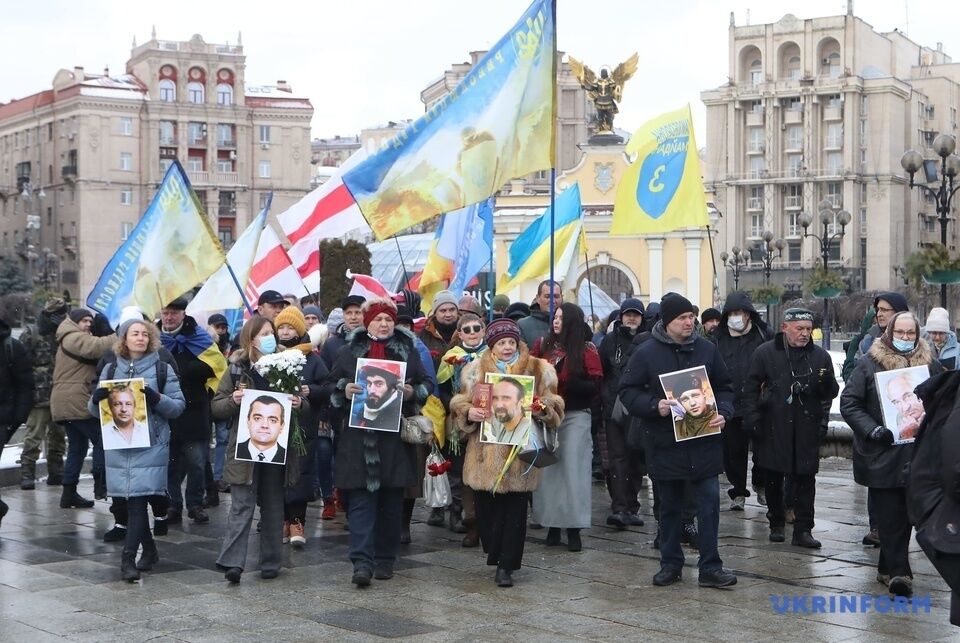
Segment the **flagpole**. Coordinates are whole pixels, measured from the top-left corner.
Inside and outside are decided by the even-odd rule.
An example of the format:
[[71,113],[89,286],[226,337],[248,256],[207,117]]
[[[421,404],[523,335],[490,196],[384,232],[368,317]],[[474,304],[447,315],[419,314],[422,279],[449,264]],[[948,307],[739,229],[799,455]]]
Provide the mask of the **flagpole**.
[[396,243],[400,260],[401,265],[403,272],[403,278],[401,286],[401,289],[405,289],[409,286],[408,279],[408,275],[403,258],[401,249],[398,238],[396,234],[394,234],[393,237]]
[[549,283],[548,288],[550,289],[549,308],[548,314],[549,314],[548,324],[552,324],[554,313],[555,304],[553,295],[553,291],[555,280],[555,189],[556,177],[556,168],[552,166],[551,170],[550,193],[550,241],[549,246],[550,264]]
[[[588,287],[588,291],[590,308],[590,312],[592,316],[596,318],[592,294],[592,283],[590,279],[589,272],[589,261],[588,252],[585,246],[584,251],[586,267],[586,276]],[[596,321],[600,321],[598,317]]]
[[251,316],[255,313],[247,299],[245,294],[234,271],[228,262],[224,262],[232,279],[240,294],[243,303],[246,309]]
[[714,303],[720,303],[720,296],[716,260],[712,238],[711,229],[709,224],[707,224],[706,229],[710,251],[711,261],[712,259],[713,279]]
[[491,301],[488,312],[488,323],[493,322],[493,299],[496,295],[496,278],[494,268],[494,245],[495,241],[491,239],[489,266],[490,268],[489,273],[490,277],[489,277],[491,293]]

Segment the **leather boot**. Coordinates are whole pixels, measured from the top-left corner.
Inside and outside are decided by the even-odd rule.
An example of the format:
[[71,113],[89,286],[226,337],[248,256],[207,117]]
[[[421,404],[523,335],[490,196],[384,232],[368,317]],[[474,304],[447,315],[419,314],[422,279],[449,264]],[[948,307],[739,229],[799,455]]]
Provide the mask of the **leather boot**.
[[140,573],[137,568],[135,561],[135,552],[130,552],[124,549],[121,559],[121,575],[123,580],[129,582],[134,582],[140,579]]
[[95,502],[88,500],[77,494],[77,484],[68,485],[64,484],[60,501],[60,508],[92,508]]
[[21,471],[20,490],[35,490],[35,463],[22,462],[21,467]]
[[61,455],[51,456],[48,453],[47,468],[48,475],[46,483],[49,486],[58,486],[62,485],[64,463]]
[[208,507],[216,507],[220,504],[218,483],[213,482],[207,485],[204,503]]
[[467,518],[463,522],[463,523],[467,531],[461,542],[462,547],[468,548],[477,547],[479,543],[479,535],[476,520]]

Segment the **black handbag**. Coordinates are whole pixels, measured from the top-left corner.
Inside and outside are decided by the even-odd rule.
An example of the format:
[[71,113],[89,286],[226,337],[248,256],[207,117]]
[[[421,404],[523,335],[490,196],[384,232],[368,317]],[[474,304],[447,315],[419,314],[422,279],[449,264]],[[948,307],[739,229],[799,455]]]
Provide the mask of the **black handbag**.
[[559,461],[557,453],[559,442],[557,430],[545,427],[539,420],[533,419],[526,446],[522,448],[517,457],[522,461],[538,468],[549,466]]

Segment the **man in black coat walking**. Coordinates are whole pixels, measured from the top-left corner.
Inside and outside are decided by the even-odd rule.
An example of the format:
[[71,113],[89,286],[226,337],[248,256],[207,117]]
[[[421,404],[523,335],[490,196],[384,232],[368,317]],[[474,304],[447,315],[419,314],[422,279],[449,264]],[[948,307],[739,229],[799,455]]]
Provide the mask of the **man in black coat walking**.
[[813,312],[800,308],[792,308],[785,311],[781,330],[772,341],[767,342],[755,351],[743,392],[743,409],[745,426],[756,427],[755,445],[757,461],[765,470],[770,542],[783,542],[785,521],[783,487],[784,475],[790,475],[794,481],[793,509],[796,515],[792,540],[793,545],[817,549],[822,545],[811,534],[814,523],[815,477],[819,467],[819,447],[831,400],[838,395],[839,389],[830,355],[810,340],[814,319]]
[[[721,313],[719,324],[714,330],[713,339],[730,373],[734,394],[734,415],[723,431],[724,467],[731,488],[727,491],[731,501],[730,510],[743,511],[746,498],[750,496],[747,486],[747,467],[752,427],[744,427],[744,418],[742,410],[742,400],[743,388],[754,352],[762,344],[772,338],[773,334],[755,309],[749,295],[742,291],[729,293]],[[754,463],[752,483],[762,504],[766,504],[762,469]]]
[[629,448],[626,437],[631,418],[623,413],[614,414],[618,396],[621,377],[636,346],[634,340],[643,321],[644,306],[639,299],[629,298],[622,302],[619,311],[619,317],[611,331],[606,334],[599,347],[600,358],[604,376],[601,390],[603,429],[605,433],[609,464],[608,487],[611,498],[611,513],[606,520],[606,524],[622,529],[629,525],[644,525],[638,514],[639,508],[638,494],[640,482],[644,474],[642,453]]
[[710,424],[720,429],[733,414],[733,393],[727,368],[715,346],[697,334],[692,303],[676,293],[667,293],[661,301],[661,320],[652,328],[650,340],[640,345],[631,356],[620,384],[620,399],[631,415],[642,418],[645,451],[650,475],[658,484],[660,495],[661,570],[653,578],[654,585],[668,585],[681,580],[684,558],[681,546],[681,516],[685,484],[691,483],[696,501],[699,530],[699,585],[706,587],[728,587],[738,582],[736,576],[723,569],[717,546],[719,522],[719,473],[723,470],[722,439],[720,434],[676,442],[671,417],[671,401],[667,400],[659,379],[660,375],[699,366],[705,367],[717,405],[718,414]]

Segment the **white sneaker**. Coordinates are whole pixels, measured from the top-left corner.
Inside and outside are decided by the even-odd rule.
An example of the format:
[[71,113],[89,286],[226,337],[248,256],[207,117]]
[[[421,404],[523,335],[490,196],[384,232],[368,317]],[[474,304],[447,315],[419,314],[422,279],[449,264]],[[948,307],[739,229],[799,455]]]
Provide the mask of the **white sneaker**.
[[733,498],[730,505],[730,511],[744,511],[745,503],[745,496],[738,496]]

